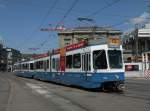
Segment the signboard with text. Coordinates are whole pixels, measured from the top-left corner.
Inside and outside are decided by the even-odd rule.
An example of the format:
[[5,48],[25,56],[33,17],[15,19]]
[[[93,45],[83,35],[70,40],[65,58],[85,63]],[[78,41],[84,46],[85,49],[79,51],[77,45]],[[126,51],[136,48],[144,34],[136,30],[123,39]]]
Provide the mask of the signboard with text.
[[65,48],[65,51],[69,51],[74,50],[80,48],[81,48],[87,45],[87,41],[80,41],[79,43],[73,44],[60,49],[57,49],[53,50],[53,54],[57,54],[62,53],[61,50],[63,49],[64,50]]
[[116,48],[120,47],[121,43],[121,39],[118,37],[108,37],[108,46],[111,48]]
[[33,55],[32,57],[35,59],[37,59],[47,57],[49,56],[48,53],[44,53],[44,54]]

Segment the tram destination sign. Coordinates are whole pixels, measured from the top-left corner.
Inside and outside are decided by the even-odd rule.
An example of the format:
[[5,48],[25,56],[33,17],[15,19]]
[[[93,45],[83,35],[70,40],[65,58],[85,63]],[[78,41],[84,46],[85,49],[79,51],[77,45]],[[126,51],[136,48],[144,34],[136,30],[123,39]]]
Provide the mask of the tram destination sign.
[[108,46],[111,48],[119,48],[121,44],[121,39],[118,37],[108,37]]

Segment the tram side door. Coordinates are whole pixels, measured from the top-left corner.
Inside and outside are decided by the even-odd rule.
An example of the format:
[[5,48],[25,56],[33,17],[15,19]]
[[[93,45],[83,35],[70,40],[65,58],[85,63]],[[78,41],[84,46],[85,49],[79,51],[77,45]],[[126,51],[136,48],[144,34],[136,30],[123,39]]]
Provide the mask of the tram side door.
[[65,66],[66,56],[66,48],[61,48],[60,51],[60,71],[65,71],[65,68],[66,64]]
[[86,53],[82,54],[82,71],[83,71],[87,72],[91,70],[91,66],[90,53]]

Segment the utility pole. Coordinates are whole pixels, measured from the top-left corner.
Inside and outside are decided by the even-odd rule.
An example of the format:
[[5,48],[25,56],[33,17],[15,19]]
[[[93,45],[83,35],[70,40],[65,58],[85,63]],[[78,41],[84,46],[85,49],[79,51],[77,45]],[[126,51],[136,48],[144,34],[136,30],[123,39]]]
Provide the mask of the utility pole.
[[138,41],[138,24],[135,24],[134,36],[135,40],[135,52],[134,50],[135,54],[135,62],[139,61],[138,60],[139,51],[138,48],[139,48],[138,45],[139,44]]

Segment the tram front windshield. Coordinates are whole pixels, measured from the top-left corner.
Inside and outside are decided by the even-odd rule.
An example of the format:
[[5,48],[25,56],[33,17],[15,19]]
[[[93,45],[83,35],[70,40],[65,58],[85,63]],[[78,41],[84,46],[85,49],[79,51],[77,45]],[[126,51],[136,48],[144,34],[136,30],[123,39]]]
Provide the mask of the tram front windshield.
[[122,60],[122,54],[120,50],[108,50],[108,54],[109,64],[110,68],[122,68],[123,67]]
[[94,69],[107,69],[107,63],[105,50],[96,50],[94,51],[93,52],[93,65]]

